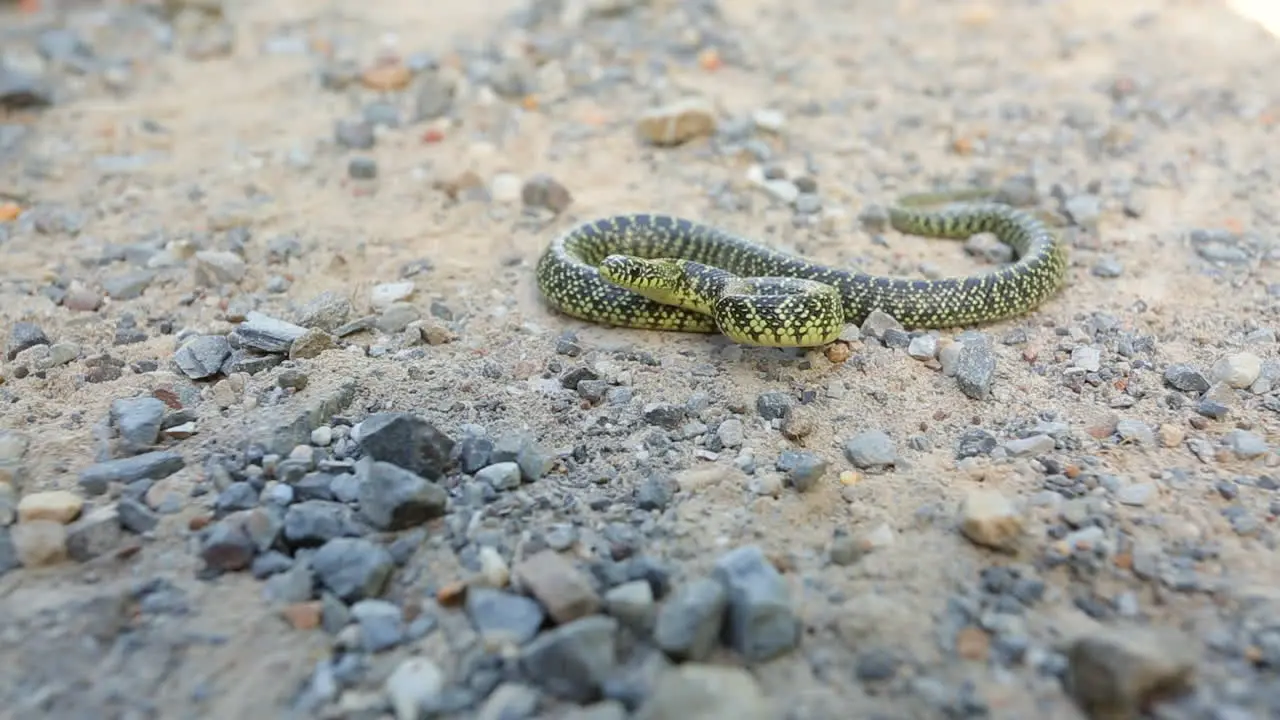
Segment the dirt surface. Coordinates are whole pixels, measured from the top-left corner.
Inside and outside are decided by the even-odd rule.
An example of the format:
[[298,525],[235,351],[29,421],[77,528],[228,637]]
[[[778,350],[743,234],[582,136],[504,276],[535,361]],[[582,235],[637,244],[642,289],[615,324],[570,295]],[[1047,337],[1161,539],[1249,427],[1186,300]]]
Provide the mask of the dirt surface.
[[[1280,513],[1280,206],[1276,38],[1219,3],[1193,0],[907,2],[628,0],[442,3],[176,0],[0,6],[0,314],[6,343],[0,395],[0,716],[18,718],[456,717],[499,718],[1215,718],[1280,718],[1280,599],[1275,520]],[[1053,219],[1073,259],[1066,289],[1032,316],[969,331],[915,332],[875,316],[831,347],[802,352],[740,347],[720,339],[593,326],[552,313],[538,296],[533,266],[554,234],[592,217],[634,210],[682,214],[836,266],[918,278],[967,273],[1009,260],[995,242],[926,240],[885,229],[883,208],[902,192],[990,183]]]

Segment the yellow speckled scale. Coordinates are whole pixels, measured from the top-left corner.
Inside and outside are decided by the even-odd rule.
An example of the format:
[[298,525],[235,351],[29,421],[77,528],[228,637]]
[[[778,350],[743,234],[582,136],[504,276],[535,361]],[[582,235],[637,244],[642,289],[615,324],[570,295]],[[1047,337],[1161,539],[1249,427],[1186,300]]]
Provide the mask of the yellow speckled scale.
[[886,312],[909,328],[953,327],[994,321],[1029,312],[1057,291],[1064,281],[1067,266],[1066,249],[1039,219],[1027,212],[996,202],[974,202],[929,212],[911,207],[961,198],[987,197],[990,190],[910,195],[889,209],[889,222],[897,231],[929,237],[963,239],[980,232],[991,232],[1017,253],[1015,264],[971,276],[930,280],[896,278],[839,270],[758,245],[720,229],[685,219],[659,214],[625,214],[586,222],[553,239],[535,270],[540,290],[553,307],[573,317],[620,327],[691,332],[720,332],[742,344],[790,347],[818,346],[833,341],[846,323],[860,324],[873,309]]

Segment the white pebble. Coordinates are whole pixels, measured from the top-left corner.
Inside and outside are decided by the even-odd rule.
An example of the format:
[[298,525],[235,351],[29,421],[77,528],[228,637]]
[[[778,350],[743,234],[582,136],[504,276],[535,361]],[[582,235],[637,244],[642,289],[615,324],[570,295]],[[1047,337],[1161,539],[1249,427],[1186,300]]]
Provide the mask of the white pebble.
[[495,202],[507,204],[520,201],[522,193],[522,184],[519,177],[510,173],[502,173],[495,176],[492,181],[490,190],[492,198]]
[[411,281],[401,281],[403,282],[384,283],[374,286],[370,294],[370,301],[373,308],[378,311],[383,311],[394,303],[404,301],[412,295],[415,289],[415,283]]
[[333,428],[327,425],[323,425],[316,428],[311,432],[310,438],[311,444],[320,447],[328,446],[333,441]]
[[1085,345],[1075,347],[1072,351],[1071,358],[1074,366],[1088,372],[1097,372],[1101,366],[1101,360],[1100,353],[1096,348]]
[[1116,494],[1116,500],[1123,504],[1133,506],[1142,506],[1147,504],[1156,494],[1157,490],[1154,484],[1150,483],[1137,483],[1135,484],[1127,485],[1119,489]]
[[1224,357],[1213,366],[1211,373],[1213,381],[1225,382],[1232,388],[1246,388],[1253,384],[1262,373],[1262,359],[1253,353],[1241,352]]
[[445,680],[443,672],[435,662],[425,657],[410,657],[399,664],[385,681],[384,690],[398,720],[417,720],[424,715],[425,709],[434,702],[443,689]]
[[753,122],[758,129],[774,133],[782,132],[786,124],[786,115],[780,110],[769,108],[757,109],[753,114]]

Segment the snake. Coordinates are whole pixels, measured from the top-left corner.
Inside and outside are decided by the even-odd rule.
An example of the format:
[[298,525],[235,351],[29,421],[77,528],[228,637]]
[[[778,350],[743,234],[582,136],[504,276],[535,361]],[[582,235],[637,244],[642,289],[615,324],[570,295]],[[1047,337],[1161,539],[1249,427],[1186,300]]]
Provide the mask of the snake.
[[966,239],[977,233],[990,233],[1014,251],[1014,262],[967,276],[919,279],[878,275],[828,266],[760,244],[723,228],[675,215],[646,212],[623,213],[584,221],[554,236],[539,259],[535,271],[538,288],[549,306],[570,317],[612,327],[694,333],[719,333],[742,345],[802,348],[824,346],[838,340],[847,324],[861,325],[874,310],[889,314],[905,329],[944,329],[992,323],[1028,313],[1044,303],[1064,285],[1068,263],[1066,247],[1040,216],[1002,200],[994,188],[980,188],[906,194],[886,208],[888,224],[898,232],[931,238]]

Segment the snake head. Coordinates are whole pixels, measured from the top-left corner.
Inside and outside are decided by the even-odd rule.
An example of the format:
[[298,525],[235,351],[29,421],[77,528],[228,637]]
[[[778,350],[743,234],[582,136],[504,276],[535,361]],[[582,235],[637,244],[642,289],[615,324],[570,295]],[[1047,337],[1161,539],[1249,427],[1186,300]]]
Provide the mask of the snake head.
[[668,258],[649,259],[625,255],[614,254],[606,257],[598,267],[601,277],[613,284],[658,302],[710,314],[710,305],[707,298],[703,296],[692,287],[688,269],[691,264],[684,260]]

